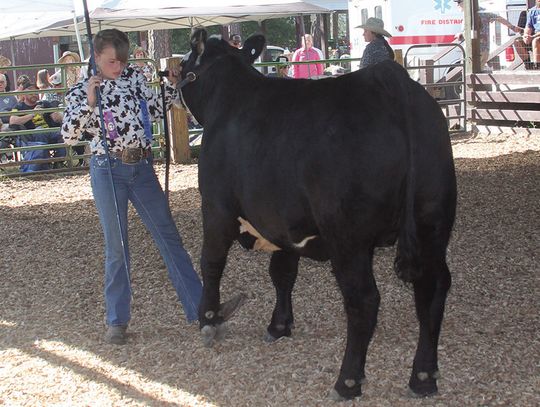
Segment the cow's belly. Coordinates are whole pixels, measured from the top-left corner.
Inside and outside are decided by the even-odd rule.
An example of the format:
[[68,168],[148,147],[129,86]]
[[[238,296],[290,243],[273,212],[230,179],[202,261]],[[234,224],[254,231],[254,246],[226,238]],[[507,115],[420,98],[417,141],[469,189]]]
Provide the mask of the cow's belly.
[[277,239],[276,243],[271,242],[267,239],[248,221],[242,217],[238,217],[240,235],[239,240],[243,246],[249,249],[271,252],[282,250],[293,251],[298,253],[299,255],[317,260],[325,261],[329,259],[328,255],[321,238],[318,234],[314,235],[307,235],[299,241],[281,239]]

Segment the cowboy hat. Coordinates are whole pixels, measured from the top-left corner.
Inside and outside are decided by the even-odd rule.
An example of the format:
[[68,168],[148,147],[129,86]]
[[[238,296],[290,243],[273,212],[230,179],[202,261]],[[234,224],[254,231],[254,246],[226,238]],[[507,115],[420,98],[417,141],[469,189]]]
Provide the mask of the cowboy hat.
[[365,23],[354,28],[361,28],[372,32],[376,34],[380,34],[388,37],[392,37],[392,35],[384,29],[384,23],[381,19],[372,17],[369,17]]
[[0,67],[4,67],[11,66],[11,60],[8,58],[2,55],[0,55]]
[[80,56],[76,53],[69,51],[65,51],[62,55],[58,60],[57,63],[62,64],[60,63],[65,63],[66,58],[69,57],[73,58],[74,60],[74,62],[80,62]]

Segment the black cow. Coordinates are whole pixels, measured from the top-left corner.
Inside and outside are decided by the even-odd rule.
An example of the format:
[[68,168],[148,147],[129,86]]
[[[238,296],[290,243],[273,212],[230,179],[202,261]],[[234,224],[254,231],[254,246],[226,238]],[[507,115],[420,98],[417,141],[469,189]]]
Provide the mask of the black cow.
[[182,76],[194,80],[182,87],[183,96],[194,117],[205,127],[199,163],[199,185],[201,194],[204,235],[201,262],[204,287],[199,316],[204,341],[211,344],[223,321],[218,312],[220,300],[220,282],[230,247],[235,239],[247,242],[240,234],[240,226],[258,236],[256,243],[274,250],[270,263],[270,275],[278,297],[266,335],[270,340],[291,335],[293,316],[291,297],[301,256],[331,261],[332,269],[343,296],[347,320],[347,345],[333,397],[350,399],[360,395],[368,346],[376,325],[380,297],[372,271],[372,260],[375,247],[397,244],[395,269],[399,277],[413,285],[420,333],[409,386],[416,395],[426,396],[436,393],[438,375],[437,346],[447,293],[451,280],[445,257],[455,215],[456,181],[450,142],[446,122],[438,105],[421,86],[410,79],[404,69],[393,62],[385,62],[341,77],[318,80],[292,80],[264,77],[250,66],[263,49],[264,37],[257,35],[246,40],[243,49],[236,49],[220,38],[207,36],[205,30],[197,30],[191,38],[192,51],[182,61]]

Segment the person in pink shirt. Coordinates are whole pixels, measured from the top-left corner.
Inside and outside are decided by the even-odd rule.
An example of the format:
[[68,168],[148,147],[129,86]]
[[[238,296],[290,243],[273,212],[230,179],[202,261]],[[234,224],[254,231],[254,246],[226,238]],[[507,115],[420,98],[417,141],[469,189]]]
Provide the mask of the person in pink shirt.
[[[321,60],[319,54],[313,47],[313,39],[311,35],[307,34],[302,37],[302,48],[297,49],[294,53],[292,58],[292,62]],[[323,64],[303,64],[293,65],[293,78],[313,78],[323,74]]]

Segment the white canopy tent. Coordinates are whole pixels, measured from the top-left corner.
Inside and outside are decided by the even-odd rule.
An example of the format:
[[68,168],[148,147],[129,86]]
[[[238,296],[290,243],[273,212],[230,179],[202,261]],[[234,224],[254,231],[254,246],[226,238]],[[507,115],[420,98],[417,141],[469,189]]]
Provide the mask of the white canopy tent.
[[[303,0],[207,0],[203,1],[187,0],[87,0],[90,11],[90,18],[93,32],[108,28],[117,28],[123,31],[142,31],[154,29],[169,29],[199,26],[224,25],[246,21],[257,21],[294,15],[322,13],[329,13],[331,9],[315,5]],[[84,32],[84,22],[82,6],[82,0],[33,0],[31,12],[24,11],[28,6],[28,0],[10,0],[10,4],[6,10],[2,9],[5,13],[0,26],[0,39],[19,39],[52,36],[75,35],[77,28]],[[78,23],[74,25],[74,15]]]
[[328,9],[314,5],[302,0],[242,0],[206,0],[201,4],[197,4],[192,0],[155,0],[149,5],[147,0],[120,0],[115,7],[103,8],[98,8],[91,13],[91,20],[102,28],[117,28],[124,31],[141,31],[155,29],[189,28],[196,26],[224,25],[246,21],[258,21],[271,18],[277,18],[295,15],[321,13],[328,13]]

